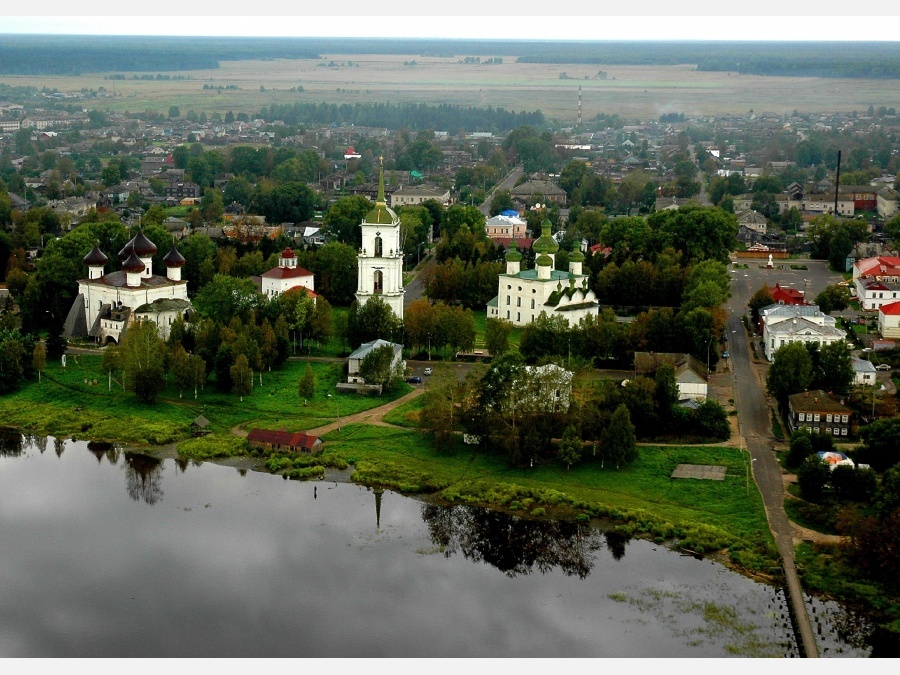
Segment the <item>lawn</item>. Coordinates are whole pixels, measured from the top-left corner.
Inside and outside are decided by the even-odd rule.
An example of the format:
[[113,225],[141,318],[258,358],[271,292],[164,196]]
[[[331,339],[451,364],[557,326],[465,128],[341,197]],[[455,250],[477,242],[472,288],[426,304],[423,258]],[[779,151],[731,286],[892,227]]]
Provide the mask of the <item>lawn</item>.
[[123,393],[115,379],[109,392],[107,375],[101,370],[101,356],[68,357],[65,369],[57,362],[49,363],[41,383],[33,382],[0,399],[0,416],[5,424],[25,430],[62,437],[77,436],[116,442],[164,444],[190,437],[190,423],[201,413],[210,421],[210,428],[214,434],[229,434],[233,427],[248,429],[256,426],[294,431],[317,427],[333,421],[337,415],[343,417],[379,406],[407,393],[411,388],[404,383],[396,392],[378,397],[336,392],[333,387],[342,374],[342,363],[311,363],[317,382],[315,398],[305,403],[297,394],[297,384],[306,367],[304,362],[288,360],[280,370],[262,373],[262,387],[257,375],[252,393],[241,402],[235,395],[215,391],[214,383],[209,382],[195,401],[192,391],[186,391],[182,399],[171,384],[160,395],[157,403],[150,405],[139,403],[131,393]]
[[[558,464],[539,465],[532,468],[511,468],[505,457],[460,445],[454,455],[436,453],[427,438],[411,430],[359,425],[351,425],[325,436],[329,453],[336,453],[355,465],[354,480],[371,485],[381,485],[409,493],[429,493],[450,501],[529,511],[533,514],[606,516],[627,523],[626,530],[634,534],[646,534],[660,540],[678,538],[687,549],[712,551],[728,547],[733,560],[750,568],[764,569],[776,558],[760,495],[751,481],[748,488],[745,457],[738,448],[642,447],[635,465],[617,470],[587,460],[569,470]],[[671,473],[679,463],[725,465],[727,472],[725,481],[671,479]]]

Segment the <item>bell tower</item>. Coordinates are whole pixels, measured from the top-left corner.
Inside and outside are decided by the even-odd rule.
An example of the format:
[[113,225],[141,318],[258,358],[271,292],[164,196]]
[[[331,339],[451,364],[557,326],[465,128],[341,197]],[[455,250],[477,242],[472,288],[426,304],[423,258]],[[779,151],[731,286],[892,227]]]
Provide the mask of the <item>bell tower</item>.
[[403,320],[404,295],[402,268],[403,253],[400,247],[400,220],[394,211],[387,207],[385,196],[384,181],[383,158],[379,158],[381,162],[379,177],[378,196],[374,207],[362,221],[362,247],[358,255],[358,288],[356,297],[360,307],[377,294],[390,307],[399,319]]

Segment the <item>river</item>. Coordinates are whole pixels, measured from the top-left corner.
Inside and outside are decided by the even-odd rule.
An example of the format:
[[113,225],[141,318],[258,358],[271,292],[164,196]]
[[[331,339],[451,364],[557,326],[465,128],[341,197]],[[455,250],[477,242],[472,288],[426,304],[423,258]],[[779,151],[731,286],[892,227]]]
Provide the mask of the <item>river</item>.
[[[479,508],[440,506],[343,482],[300,482],[214,464],[154,459],[113,447],[77,441],[6,434],[0,436],[0,657],[798,657],[782,591],[733,572],[710,560],[683,555],[651,542],[624,539],[571,523],[535,522]],[[837,605],[811,600],[822,657],[867,656],[868,625]]]

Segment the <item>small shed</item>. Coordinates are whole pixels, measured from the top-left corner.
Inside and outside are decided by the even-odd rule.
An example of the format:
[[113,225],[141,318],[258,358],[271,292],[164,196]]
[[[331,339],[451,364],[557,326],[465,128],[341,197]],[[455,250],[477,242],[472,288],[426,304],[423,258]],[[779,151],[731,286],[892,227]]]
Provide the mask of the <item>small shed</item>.
[[205,417],[201,415],[196,418],[190,425],[192,431],[194,435],[203,435],[208,433],[211,431],[208,429],[210,422]]

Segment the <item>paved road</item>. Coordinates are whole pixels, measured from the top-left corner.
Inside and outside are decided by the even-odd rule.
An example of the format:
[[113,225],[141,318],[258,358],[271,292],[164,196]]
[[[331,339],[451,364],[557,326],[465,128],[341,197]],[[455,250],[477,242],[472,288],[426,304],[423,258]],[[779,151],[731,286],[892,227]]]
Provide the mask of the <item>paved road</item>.
[[807,610],[803,600],[802,589],[795,565],[794,550],[794,530],[784,510],[784,487],[781,468],[774,453],[774,438],[771,432],[771,407],[764,391],[763,379],[764,369],[752,362],[748,341],[741,319],[750,296],[761,286],[751,276],[734,278],[729,308],[732,312],[727,322],[730,355],[735,380],[734,389],[735,406],[739,412],[739,429],[745,440],[751,463],[753,476],[763,500],[768,522],[783,562],[786,584],[804,653],[809,658],[818,657],[818,651]]

